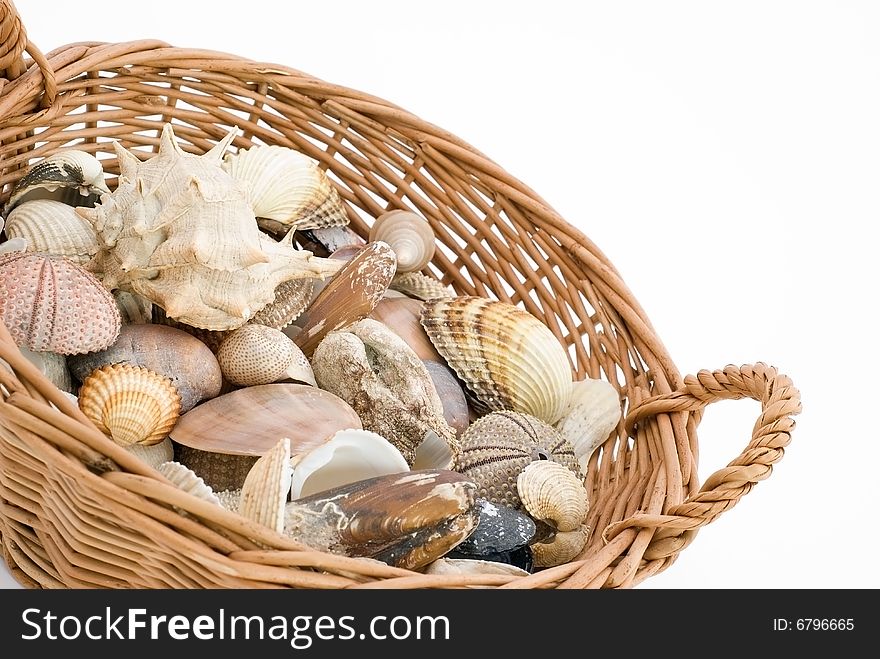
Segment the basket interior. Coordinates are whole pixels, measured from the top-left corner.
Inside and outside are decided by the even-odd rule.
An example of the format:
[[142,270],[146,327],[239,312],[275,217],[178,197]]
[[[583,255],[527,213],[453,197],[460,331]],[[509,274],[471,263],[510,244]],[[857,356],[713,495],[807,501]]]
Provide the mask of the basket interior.
[[[528,188],[470,145],[382,99],[321,81],[287,67],[254,63],[232,55],[171,48],[153,41],[127,44],[74,44],[46,54],[56,71],[59,95],[47,108],[42,106],[37,67],[7,85],[0,100],[0,199],[5,202],[11,188],[30,163],[59,150],[74,148],[91,152],[103,161],[111,190],[119,169],[111,143],[116,140],[146,157],[157,149],[162,125],[171,121],[183,149],[202,154],[234,126],[240,131],[232,146],[237,149],[260,143],[292,147],[316,159],[328,173],[347,204],[353,230],[366,238],[372,219],[389,209],[412,209],[427,218],[437,237],[438,250],[427,270],[460,293],[516,303],[543,321],[567,348],[575,380],[586,376],[608,380],[620,391],[624,411],[649,396],[679,387],[682,380],[637,302],[601,251]],[[591,457],[586,483],[592,499],[588,522],[592,531],[584,556],[606,548],[605,527],[642,510],[659,513],[696,490],[696,422],[692,416],[678,413],[647,422],[630,438],[622,427]],[[676,552],[645,560],[642,547],[631,550],[635,565],[616,581],[629,586],[669,565]]]

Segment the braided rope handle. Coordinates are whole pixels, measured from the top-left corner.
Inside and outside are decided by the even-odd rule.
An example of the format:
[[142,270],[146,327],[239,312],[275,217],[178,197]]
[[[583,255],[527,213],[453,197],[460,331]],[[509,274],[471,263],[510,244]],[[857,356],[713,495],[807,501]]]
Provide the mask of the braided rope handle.
[[671,506],[664,515],[637,514],[609,526],[603,534],[608,541],[628,527],[657,528],[644,556],[648,560],[666,558],[676,554],[694,538],[697,529],[709,523],[731,508],[758,482],[770,476],[773,465],[783,457],[784,449],[790,442],[795,423],[791,417],[801,411],[800,394],[788,376],[778,374],[775,368],[760,363],[737,367],[730,365],[721,370],[712,371],[704,370],[686,377],[682,389],[647,399],[630,411],[625,421],[627,431],[631,436],[640,421],[651,416],[676,412],[700,413],[708,404],[722,400],[750,398],[761,403],[761,413],[753,428],[751,441],[737,458],[708,477],[699,490],[679,504]]
[[40,105],[45,108],[54,104],[57,97],[57,83],[54,71],[42,51],[29,40],[19,15],[11,0],[0,0],[0,74],[6,78],[0,78],[0,94],[2,94],[7,80],[12,80],[21,76],[26,70],[22,57],[23,52],[27,52],[36,64],[42,76],[42,85],[44,93]]

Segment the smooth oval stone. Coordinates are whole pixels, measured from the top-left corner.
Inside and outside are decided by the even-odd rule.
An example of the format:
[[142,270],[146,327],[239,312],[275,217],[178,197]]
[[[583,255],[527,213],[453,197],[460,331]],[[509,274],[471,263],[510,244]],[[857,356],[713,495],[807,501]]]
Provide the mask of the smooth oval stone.
[[82,383],[94,370],[110,364],[125,363],[144,367],[172,380],[181,396],[181,413],[188,411],[204,400],[216,397],[220,394],[222,383],[222,374],[216,357],[202,341],[181,330],[163,325],[149,324],[123,325],[116,341],[105,350],[69,357],[68,364],[74,377]]
[[457,546],[456,551],[464,557],[491,560],[488,556],[513,551],[530,543],[536,532],[536,525],[532,517],[508,507],[496,505],[484,499],[478,499],[479,520],[477,527],[469,537]]

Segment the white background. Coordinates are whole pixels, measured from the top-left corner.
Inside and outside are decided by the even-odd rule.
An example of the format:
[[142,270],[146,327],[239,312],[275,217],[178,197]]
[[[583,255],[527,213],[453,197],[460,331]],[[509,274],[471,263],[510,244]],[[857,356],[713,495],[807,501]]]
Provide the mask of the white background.
[[[73,41],[160,38],[176,46],[213,49],[296,68],[323,79],[381,96],[465,139],[540,194],[609,256],[647,313],[682,374],[764,360],[791,376],[802,393],[804,410],[783,461],[734,508],[703,529],[672,566],[639,588],[880,588],[876,545],[877,403],[877,230],[880,171],[880,4],[869,2],[475,2],[284,2],[278,1],[113,3],[78,0],[73,7],[33,0],[16,0],[29,36],[44,52]],[[711,406],[699,430],[701,479],[736,457],[746,445],[759,405],[741,400]]]

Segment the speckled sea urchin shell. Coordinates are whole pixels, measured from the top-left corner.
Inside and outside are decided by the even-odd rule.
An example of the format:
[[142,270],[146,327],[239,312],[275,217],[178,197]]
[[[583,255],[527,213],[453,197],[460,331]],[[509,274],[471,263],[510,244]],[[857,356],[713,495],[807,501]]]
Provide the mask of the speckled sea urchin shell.
[[472,296],[425,300],[421,316],[421,322],[435,347],[487,410],[511,410],[532,415],[552,425],[559,419],[568,403],[571,392],[572,372],[566,351],[550,329],[533,315],[511,304]]
[[146,368],[124,364],[112,364],[96,370],[84,382],[80,389],[78,401],[80,409],[99,429],[121,445],[137,443],[148,445],[160,442],[166,438],[180,416],[180,396],[170,380]]
[[121,318],[113,297],[93,275],[78,265],[60,256],[16,252],[0,255],[0,315],[18,345],[39,352],[47,351],[66,355],[85,353],[106,348],[117,338],[121,325]]
[[478,496],[496,504],[519,508],[521,503],[517,488],[517,477],[527,465],[536,460],[552,460],[570,469],[576,476],[581,477],[573,447],[554,429],[535,417],[517,412],[501,411],[488,414],[472,423],[460,438],[461,449],[455,464],[455,470],[470,478],[478,486]]

